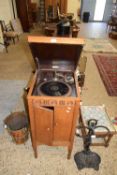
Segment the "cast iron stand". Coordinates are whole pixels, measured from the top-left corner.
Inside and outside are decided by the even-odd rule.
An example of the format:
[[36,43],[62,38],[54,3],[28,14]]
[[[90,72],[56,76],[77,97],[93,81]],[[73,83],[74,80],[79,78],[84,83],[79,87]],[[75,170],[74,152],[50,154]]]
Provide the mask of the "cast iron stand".
[[[96,153],[91,151],[90,148],[90,147],[92,140],[92,135],[94,135],[94,131],[95,129],[100,127],[101,128],[105,128],[107,131],[107,133],[110,132],[108,128],[104,126],[96,126],[97,124],[97,120],[93,119],[92,119],[88,121],[88,126],[82,127],[80,128],[84,128],[88,129],[88,133],[84,138],[83,136],[84,144],[84,150],[80,151],[82,152],[78,152],[74,155],[74,159],[78,168],[78,169],[89,168],[94,168],[95,170],[99,170],[99,165],[101,161],[101,160],[100,156]],[[77,136],[83,137],[81,136],[77,134]]]

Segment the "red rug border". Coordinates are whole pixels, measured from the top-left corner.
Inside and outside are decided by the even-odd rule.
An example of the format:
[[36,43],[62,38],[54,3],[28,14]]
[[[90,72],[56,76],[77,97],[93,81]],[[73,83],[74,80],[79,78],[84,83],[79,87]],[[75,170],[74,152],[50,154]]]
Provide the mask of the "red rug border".
[[[100,64],[101,66],[102,68],[102,63],[101,65],[97,60],[99,57],[100,56],[114,57],[117,57],[117,55],[112,55],[108,54],[110,55],[104,54],[93,54],[93,58],[95,62],[97,68],[101,79],[102,79],[102,83],[103,82],[107,92],[109,96],[117,96],[117,91],[116,93],[112,87],[111,88],[109,87],[108,89],[108,84],[110,84],[110,86],[112,85],[108,82],[110,81],[108,80],[109,79],[105,80],[103,75],[102,74],[104,73],[103,69],[100,68]],[[97,56],[98,58],[96,58]]]

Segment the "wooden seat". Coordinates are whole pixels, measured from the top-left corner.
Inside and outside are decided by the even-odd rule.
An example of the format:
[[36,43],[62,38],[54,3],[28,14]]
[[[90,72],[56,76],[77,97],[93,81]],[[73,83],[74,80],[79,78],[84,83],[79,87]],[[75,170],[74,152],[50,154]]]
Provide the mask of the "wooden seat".
[[10,37],[13,38],[17,37],[17,33],[13,31],[7,31],[9,32],[5,31],[4,34],[6,37]]

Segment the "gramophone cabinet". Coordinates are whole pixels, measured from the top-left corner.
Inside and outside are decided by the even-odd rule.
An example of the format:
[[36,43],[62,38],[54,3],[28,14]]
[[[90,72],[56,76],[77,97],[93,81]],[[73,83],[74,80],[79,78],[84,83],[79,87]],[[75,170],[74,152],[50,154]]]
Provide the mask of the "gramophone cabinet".
[[29,36],[28,40],[32,55],[36,64],[36,71],[32,79],[27,97],[29,114],[31,130],[32,145],[34,150],[35,157],[37,157],[37,145],[62,146],[66,146],[68,149],[68,158],[70,158],[71,153],[73,145],[74,137],[75,133],[76,123],[79,118],[80,94],[77,79],[75,72],[82,50],[84,43],[84,39],[74,38],[58,38],[60,37],[55,38],[38,36]]

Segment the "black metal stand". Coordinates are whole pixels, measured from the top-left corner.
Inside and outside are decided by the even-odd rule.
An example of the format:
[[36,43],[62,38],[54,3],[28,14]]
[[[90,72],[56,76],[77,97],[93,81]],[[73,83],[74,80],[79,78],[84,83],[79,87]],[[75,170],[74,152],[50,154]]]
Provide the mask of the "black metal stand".
[[[92,135],[94,135],[94,130],[99,127],[105,128],[108,131],[106,132],[110,132],[108,128],[104,126],[96,126],[97,124],[97,120],[93,119],[92,119],[88,121],[88,126],[84,128],[88,129],[88,134],[83,138],[84,142],[84,150],[80,152],[78,152],[74,155],[74,159],[78,168],[78,169],[89,168],[94,168],[95,170],[99,170],[99,164],[101,163],[101,159],[99,155],[97,153],[93,152],[90,150],[90,146],[92,141]],[[83,136],[77,135],[78,136],[82,137]]]

